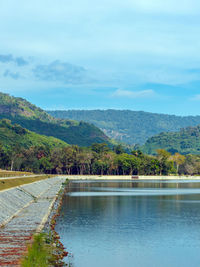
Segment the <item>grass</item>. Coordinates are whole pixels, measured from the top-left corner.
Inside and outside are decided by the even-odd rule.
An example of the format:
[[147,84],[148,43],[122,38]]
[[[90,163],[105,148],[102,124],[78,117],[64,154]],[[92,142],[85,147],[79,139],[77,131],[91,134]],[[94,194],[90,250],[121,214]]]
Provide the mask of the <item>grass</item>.
[[54,260],[53,250],[54,250],[53,244],[51,242],[47,234],[43,233],[42,233],[34,235],[34,239],[32,245],[28,248],[28,252],[21,264],[22,267],[45,267],[54,266],[52,265],[51,265]]
[[18,186],[25,184],[26,184],[38,181],[52,177],[49,175],[41,175],[43,176],[29,177],[18,178],[8,179],[0,179],[0,191],[3,190]]
[[68,266],[70,267],[70,263],[69,265],[63,262],[63,257],[65,257],[67,253],[63,251],[63,247],[59,241],[57,240],[59,239],[54,238],[52,234],[43,233],[39,233],[34,235],[33,242],[28,248],[28,250],[27,254],[22,260],[20,266],[25,267],[37,267],[64,266]]

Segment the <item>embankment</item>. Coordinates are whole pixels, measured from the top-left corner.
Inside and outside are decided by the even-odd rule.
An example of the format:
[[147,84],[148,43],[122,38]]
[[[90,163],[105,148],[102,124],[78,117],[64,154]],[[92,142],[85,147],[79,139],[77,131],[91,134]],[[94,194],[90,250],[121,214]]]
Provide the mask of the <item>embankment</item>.
[[20,260],[27,248],[27,242],[31,240],[33,234],[38,231],[41,231],[44,225],[47,220],[58,193],[65,179],[61,177],[57,177],[53,178],[47,179],[2,191],[0,193],[0,266],[18,266]]

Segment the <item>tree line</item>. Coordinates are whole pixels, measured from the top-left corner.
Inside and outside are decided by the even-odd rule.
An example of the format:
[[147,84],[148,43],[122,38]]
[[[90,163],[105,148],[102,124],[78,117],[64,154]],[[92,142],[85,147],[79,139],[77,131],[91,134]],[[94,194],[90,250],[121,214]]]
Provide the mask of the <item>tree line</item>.
[[75,145],[61,148],[56,147],[52,148],[41,146],[34,146],[27,148],[22,148],[16,144],[15,146],[6,148],[1,145],[0,148],[0,168],[18,171],[27,171],[37,173],[57,174],[80,175],[170,175],[175,174],[196,175],[200,174],[200,156],[194,155],[190,155],[184,156],[178,153],[172,155],[168,152],[162,149],[157,149],[157,156],[151,156],[144,154],[139,150],[133,150],[130,154],[126,153],[121,145],[116,146],[112,149],[109,148],[107,144],[94,144],[88,148],[82,148]]

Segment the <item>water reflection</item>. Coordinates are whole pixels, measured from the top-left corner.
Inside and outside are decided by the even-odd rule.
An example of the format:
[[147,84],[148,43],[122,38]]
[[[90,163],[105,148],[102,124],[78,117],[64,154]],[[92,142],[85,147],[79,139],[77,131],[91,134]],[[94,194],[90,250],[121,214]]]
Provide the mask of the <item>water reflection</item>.
[[72,262],[75,267],[107,267],[152,266],[199,266],[200,258],[199,252],[200,248],[200,182],[189,182],[170,181],[169,183],[165,181],[159,182],[140,181],[134,182],[121,181],[105,182],[81,182],[70,183],[69,192],[65,197],[62,209],[63,216],[59,217],[57,225],[57,231],[61,235],[61,239],[68,251],[72,253],[73,257]]

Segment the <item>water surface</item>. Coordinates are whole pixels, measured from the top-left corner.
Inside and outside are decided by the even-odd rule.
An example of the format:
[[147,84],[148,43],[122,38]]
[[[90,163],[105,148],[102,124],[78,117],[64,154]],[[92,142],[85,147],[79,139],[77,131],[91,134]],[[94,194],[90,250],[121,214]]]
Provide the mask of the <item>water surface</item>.
[[68,260],[76,267],[127,267],[131,266],[138,267],[164,267],[168,266],[173,267],[179,266],[186,267],[190,266],[193,267],[200,266],[200,180],[192,181],[151,181],[90,181],[70,182],[69,192],[65,195],[60,217],[57,222],[56,230],[61,235],[61,241],[70,253]]

